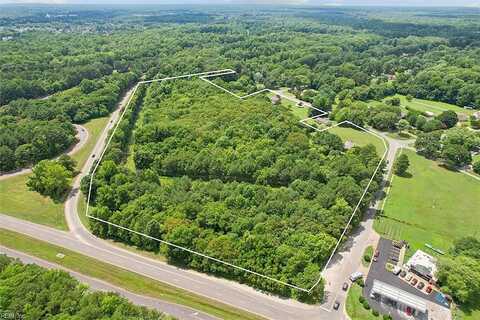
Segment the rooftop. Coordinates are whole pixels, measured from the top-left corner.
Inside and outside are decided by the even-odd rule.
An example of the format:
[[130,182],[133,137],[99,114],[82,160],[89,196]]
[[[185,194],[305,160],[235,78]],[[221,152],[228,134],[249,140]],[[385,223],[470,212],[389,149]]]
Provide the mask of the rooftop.
[[426,313],[427,309],[427,304],[425,300],[420,298],[417,296],[377,280],[374,280],[372,290],[373,293],[378,294],[391,300],[395,301],[412,308],[422,313]]

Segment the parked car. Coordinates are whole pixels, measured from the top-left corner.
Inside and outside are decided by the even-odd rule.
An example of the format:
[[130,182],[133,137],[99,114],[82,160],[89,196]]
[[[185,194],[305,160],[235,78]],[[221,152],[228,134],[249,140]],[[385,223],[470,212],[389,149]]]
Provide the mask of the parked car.
[[413,277],[412,274],[408,274],[408,275],[405,280],[409,282],[410,282],[410,281],[412,278]]
[[407,273],[405,270],[402,270],[400,273],[400,277],[405,278],[405,277]]
[[375,250],[374,257],[378,258],[380,253],[379,250]]
[[334,309],[337,310],[339,309],[340,303],[337,301],[336,300],[333,306]]
[[359,272],[355,272],[351,274],[350,277],[349,277],[352,282],[354,282],[363,277],[363,273]]
[[346,282],[344,282],[342,286],[342,290],[345,291],[347,291],[348,287],[348,283]]
[[394,275],[398,275],[401,271],[401,268],[397,266],[395,266],[392,271],[392,272]]
[[415,278],[413,278],[411,282],[411,285],[415,286],[417,284],[418,280]]
[[426,290],[426,291],[429,295],[432,291],[432,287],[430,286],[428,286]]
[[417,286],[418,289],[422,290],[424,288],[425,284],[425,283],[420,281]]

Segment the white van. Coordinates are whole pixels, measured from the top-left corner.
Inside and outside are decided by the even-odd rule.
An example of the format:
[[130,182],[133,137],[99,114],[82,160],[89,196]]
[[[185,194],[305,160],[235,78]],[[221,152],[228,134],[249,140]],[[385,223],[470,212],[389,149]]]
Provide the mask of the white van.
[[363,278],[363,273],[359,272],[355,272],[351,274],[350,277],[349,277],[352,282],[354,282],[361,278]]

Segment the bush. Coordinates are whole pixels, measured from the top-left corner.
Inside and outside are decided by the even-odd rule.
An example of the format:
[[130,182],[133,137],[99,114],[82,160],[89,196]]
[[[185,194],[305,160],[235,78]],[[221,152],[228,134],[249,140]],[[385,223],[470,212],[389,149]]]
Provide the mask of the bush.
[[363,296],[359,296],[359,301],[362,305],[366,300]]
[[383,320],[392,320],[392,319],[391,315],[383,315]]
[[478,161],[476,161],[473,165],[473,171],[478,174],[480,174],[480,160]]
[[369,263],[370,261],[371,263],[371,256],[367,254],[365,254],[363,258],[364,260],[365,261]]
[[363,288],[365,285],[363,278],[361,278],[356,281],[356,282],[359,286]]
[[379,312],[376,310],[372,309],[372,314],[376,317],[380,316],[379,315]]
[[364,308],[364,309],[369,310],[370,310],[371,307],[370,306],[368,302],[368,301],[365,300],[362,304]]

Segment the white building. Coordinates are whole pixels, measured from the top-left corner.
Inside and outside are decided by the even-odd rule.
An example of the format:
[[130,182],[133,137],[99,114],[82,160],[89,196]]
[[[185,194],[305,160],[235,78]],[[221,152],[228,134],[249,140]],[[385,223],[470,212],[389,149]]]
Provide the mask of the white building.
[[432,280],[436,281],[435,275],[437,271],[436,259],[430,255],[429,255],[421,250],[417,250],[414,255],[410,258],[406,264],[410,270],[412,272],[416,274],[424,279],[428,281]]

